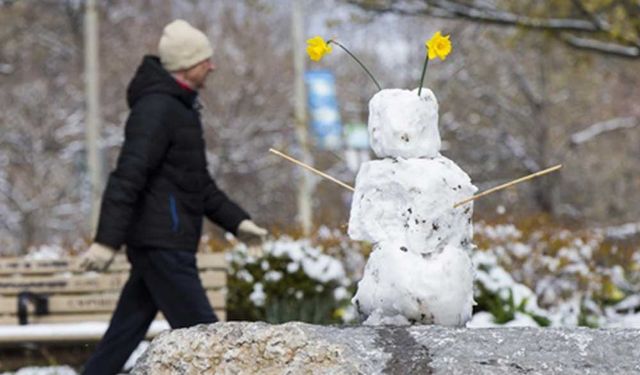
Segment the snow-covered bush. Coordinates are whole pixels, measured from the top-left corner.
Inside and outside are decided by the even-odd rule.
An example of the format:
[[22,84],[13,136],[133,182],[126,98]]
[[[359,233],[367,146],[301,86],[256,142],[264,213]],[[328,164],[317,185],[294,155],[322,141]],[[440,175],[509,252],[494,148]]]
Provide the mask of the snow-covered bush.
[[302,321],[321,324],[340,323],[353,319],[353,314],[349,301],[353,293],[353,282],[347,275],[343,262],[334,256],[326,254],[327,250],[322,245],[313,245],[310,239],[295,240],[287,236],[283,236],[263,244],[264,255],[257,257],[252,256],[244,245],[238,244],[228,252],[229,269],[227,307],[229,320],[259,320],[275,323],[290,321]]
[[[476,221],[474,242],[478,247],[473,254],[473,261],[476,271],[474,317],[468,326],[475,327],[496,326],[547,326],[640,327],[640,256],[637,245],[615,246],[598,230],[570,230],[544,220],[532,219],[512,223],[490,224]],[[355,317],[349,300],[353,295],[370,248],[366,243],[351,241],[343,231],[322,227],[310,237],[297,239],[284,235],[265,244],[263,258],[250,257],[242,244],[229,250],[230,275],[227,302],[229,318],[239,320],[263,320],[271,322],[298,320],[319,323],[351,322]]]
[[474,241],[479,247],[473,258],[476,269],[476,314],[469,326],[489,326],[493,325],[588,326],[593,327],[631,325],[640,318],[631,318],[629,314],[640,312],[640,279],[638,261],[634,255],[633,246],[616,246],[606,241],[602,233],[596,230],[569,230],[554,224],[546,219],[535,218],[514,224],[476,224]]

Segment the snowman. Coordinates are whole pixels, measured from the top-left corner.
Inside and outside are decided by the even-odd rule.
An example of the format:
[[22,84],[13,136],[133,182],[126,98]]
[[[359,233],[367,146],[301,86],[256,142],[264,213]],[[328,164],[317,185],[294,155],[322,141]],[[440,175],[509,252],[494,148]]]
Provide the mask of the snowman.
[[438,129],[438,104],[432,90],[423,88],[418,96],[418,90],[385,89],[378,92],[370,101],[368,129],[373,151],[380,159],[363,163],[358,172],[350,214],[348,234],[354,240],[373,242],[373,250],[368,260],[356,293],[352,300],[364,324],[435,324],[449,326],[464,326],[472,315],[474,270],[470,258],[473,249],[472,202],[455,208],[454,204],[472,195],[477,190],[466,173],[452,161],[440,154],[441,141]]

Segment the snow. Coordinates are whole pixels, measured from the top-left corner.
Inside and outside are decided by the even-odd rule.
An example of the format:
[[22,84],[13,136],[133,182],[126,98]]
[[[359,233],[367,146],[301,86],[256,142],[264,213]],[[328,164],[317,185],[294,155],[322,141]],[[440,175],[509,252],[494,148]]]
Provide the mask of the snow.
[[438,119],[438,103],[432,91],[424,88],[419,98],[417,94],[418,88],[412,91],[397,89],[387,89],[379,91],[369,102],[369,120],[368,127],[372,149],[379,158],[389,157],[417,158],[422,157],[435,157],[440,153],[441,141],[437,125]]
[[500,224],[491,226],[482,224],[475,224],[475,231],[479,233],[491,240],[512,240],[520,238],[522,234],[514,225],[510,224]]
[[502,326],[494,322],[494,316],[490,313],[485,311],[481,311],[473,315],[473,317],[467,322],[466,327],[469,328],[485,328],[497,327]]
[[257,283],[253,285],[253,290],[249,297],[255,306],[264,306],[266,299],[266,295],[264,292],[264,288],[262,284],[263,283]]
[[538,327],[538,324],[530,315],[518,312],[516,311],[514,319],[504,324],[504,327]]
[[640,295],[633,295],[618,303],[614,306],[615,310],[631,310],[631,311],[639,308],[640,306]]
[[430,89],[424,89],[421,97],[414,91],[390,89],[378,92],[370,101],[369,131],[374,152],[383,159],[363,163],[357,175],[350,215],[348,234],[352,239],[373,242],[373,249],[352,302],[365,324],[439,324],[460,327],[471,318],[473,301],[473,268],[469,255],[473,248],[472,203],[454,209],[454,204],[472,195],[477,189],[471,183],[469,176],[452,161],[439,154],[441,144],[438,128],[438,103]]
[[499,324],[495,323],[493,315],[487,312],[483,311],[475,314],[470,321],[466,325],[467,328],[489,328],[512,327],[537,327],[539,326],[535,320],[529,315],[518,312],[515,313],[514,319],[504,324]]
[[635,313],[637,314],[632,314],[622,315],[615,318],[605,324],[605,328],[636,328],[640,327],[640,313]]
[[631,237],[640,234],[640,222],[634,222],[628,223],[622,225],[609,227],[604,229],[604,232],[607,237],[615,239],[623,239]]
[[505,271],[502,267],[496,267],[497,263],[497,259],[495,255],[488,252],[477,251],[473,256],[473,261],[476,266],[485,269],[489,269],[486,271],[479,271],[476,275],[476,277],[482,284],[486,288],[490,291],[498,291],[502,289],[509,288],[515,284],[513,279],[510,274]]
[[[263,243],[262,248],[264,256],[285,257],[291,259],[286,268],[288,273],[297,273],[301,268],[303,272],[312,278],[323,283],[331,281],[337,281],[340,283],[348,282],[343,264],[338,259],[322,253],[322,248],[312,245],[310,239],[294,240],[287,236],[283,236],[276,240],[268,240]],[[248,255],[247,247],[243,244],[239,244],[229,254],[228,260],[240,265],[247,263],[252,263],[259,261],[255,257]],[[260,268],[264,271],[268,271],[264,274],[267,281],[276,281],[283,276],[268,270],[271,267],[267,261],[260,259]],[[245,270],[239,270],[239,277],[248,282],[252,282],[254,277]],[[255,296],[259,296],[258,292]]]
[[349,298],[350,297],[350,293],[349,292],[345,287],[341,286],[333,290],[334,298],[337,302],[338,301]]
[[31,260],[57,260],[67,255],[67,251],[60,246],[56,245],[42,245],[37,247],[32,247],[28,249],[28,253],[24,257],[24,259]]
[[365,275],[358,285],[358,290],[353,299],[359,313],[369,318],[364,324],[391,323],[384,318],[389,318],[394,322],[399,322],[396,316],[403,316],[405,322],[432,323],[454,326],[462,325],[471,317],[473,300],[473,267],[465,250],[455,246],[446,246],[441,253],[425,259],[420,253],[400,251],[400,244],[384,242],[374,246],[375,248],[366,265]]
[[296,242],[292,240],[288,241],[266,242],[264,245],[265,252],[274,256],[287,256],[293,261],[286,266],[289,273],[293,273],[298,272],[300,265],[305,273],[314,279],[324,283],[333,280],[340,280],[346,277],[345,271],[343,265],[336,259],[330,256],[323,254],[319,248],[312,246],[308,240]]
[[242,269],[236,273],[236,277],[248,283],[252,283],[254,280],[254,278],[248,270]]
[[265,273],[264,278],[266,281],[275,282],[276,282],[282,279],[283,275],[281,272],[277,271],[267,271],[269,272]]
[[14,373],[10,372],[6,372],[0,373],[0,375],[77,375],[77,372],[69,366],[51,366],[49,367],[26,367],[21,369]]
[[[100,337],[105,333],[108,326],[108,322],[84,322],[80,323],[66,323],[27,325],[0,325],[0,342],[7,341],[18,336],[24,341],[45,337],[49,338],[53,341],[70,337],[81,337],[85,336],[92,337]],[[148,332],[149,336],[154,336],[161,332],[170,328],[168,322],[164,321],[153,321]]]
[[287,265],[287,272],[290,273],[296,273],[300,268],[300,264],[296,262],[292,262]]
[[128,359],[123,367],[124,370],[127,371],[131,370],[135,365],[138,360],[144,353],[149,346],[150,345],[149,341],[142,341],[136,348],[132,353]]
[[476,191],[469,178],[453,161],[441,156],[429,159],[384,159],[363,163],[357,176],[349,223],[349,235],[352,239],[376,242],[403,234],[410,250],[418,248],[422,252],[431,252],[446,243],[470,243],[473,232],[471,224],[471,204],[454,209],[453,204],[470,196]]

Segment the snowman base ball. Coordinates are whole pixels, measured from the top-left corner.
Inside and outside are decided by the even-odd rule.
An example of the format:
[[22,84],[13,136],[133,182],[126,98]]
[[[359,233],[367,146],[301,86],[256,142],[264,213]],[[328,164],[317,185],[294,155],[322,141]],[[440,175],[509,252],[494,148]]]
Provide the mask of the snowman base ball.
[[374,245],[374,249],[367,262],[362,280],[358,284],[358,290],[352,301],[364,325],[391,324],[395,325],[418,324],[435,324],[447,326],[463,326],[471,318],[473,302],[473,278],[474,272],[471,261],[466,251],[456,246],[447,246],[433,253],[422,254],[409,250],[403,242],[385,241]]

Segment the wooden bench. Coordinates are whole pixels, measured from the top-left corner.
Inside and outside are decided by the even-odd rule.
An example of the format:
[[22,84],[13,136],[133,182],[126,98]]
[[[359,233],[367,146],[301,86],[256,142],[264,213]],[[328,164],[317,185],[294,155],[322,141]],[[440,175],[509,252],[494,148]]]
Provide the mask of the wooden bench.
[[[25,342],[72,341],[97,341],[102,336],[117,302],[120,291],[127,279],[130,266],[124,255],[119,254],[105,273],[88,272],[83,274],[72,269],[76,259],[72,257],[53,260],[30,260],[19,258],[0,258],[0,344],[12,344]],[[226,320],[225,300],[226,274],[226,261],[223,253],[197,253],[197,262],[200,276],[208,297],[219,319]],[[159,313],[147,336],[151,337],[169,326]]]

